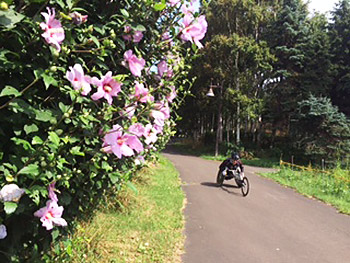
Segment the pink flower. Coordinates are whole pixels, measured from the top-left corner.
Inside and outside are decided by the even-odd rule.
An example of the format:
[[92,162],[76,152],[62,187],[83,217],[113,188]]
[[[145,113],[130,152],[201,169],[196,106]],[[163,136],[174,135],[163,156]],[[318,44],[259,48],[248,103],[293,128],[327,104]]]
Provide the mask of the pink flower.
[[128,130],[131,133],[139,137],[140,137],[144,134],[145,130],[144,126],[140,123],[136,123],[132,125],[131,125]]
[[180,0],[169,0],[170,6],[175,6],[182,1]]
[[103,97],[107,100],[107,102],[111,105],[113,101],[113,96],[116,97],[121,90],[121,88],[122,84],[116,81],[112,78],[112,73],[110,70],[108,73],[99,80],[98,78],[94,77],[92,79],[92,84],[96,85],[98,88],[97,92],[92,95],[91,97],[93,100],[97,100]]
[[154,143],[156,142],[158,138],[157,136],[157,132],[154,130],[152,125],[151,124],[147,124],[145,128],[145,131],[143,135],[144,135],[145,139],[145,143],[148,145],[152,143]]
[[88,17],[88,15],[83,15],[78,12],[72,12],[74,13],[70,13],[69,16],[73,19],[73,23],[77,25],[81,25],[81,24],[86,22]]
[[158,74],[162,77],[164,73],[168,71],[168,67],[166,62],[167,61],[163,60],[158,64],[157,69],[158,67]]
[[133,42],[136,43],[140,42],[142,40],[143,36],[143,35],[142,31],[135,31],[135,33],[133,35]]
[[198,41],[202,39],[203,39],[206,33],[207,29],[207,22],[204,15],[200,16],[196,21],[193,21],[193,16],[189,14],[186,14],[184,18],[183,25],[184,23],[184,27],[182,30],[181,39],[185,40],[186,41],[194,42],[197,46],[198,48],[202,48],[204,46]]
[[55,183],[57,182],[54,182],[50,184],[48,188],[49,196],[50,199],[55,202],[58,202],[58,200],[57,196],[54,191],[55,189]]
[[124,32],[127,33],[121,37],[126,40],[129,41],[133,40],[134,43],[137,43],[141,41],[143,37],[143,35],[142,31],[136,31],[132,34],[131,35],[132,29],[130,26],[125,26],[124,28]]
[[131,41],[132,40],[132,36],[128,33],[131,33],[131,29],[132,30],[130,26],[125,26],[124,29],[124,33],[125,33],[127,34],[122,36],[123,38],[124,39],[128,41]]
[[153,128],[156,133],[156,134],[160,134],[163,133],[163,126],[160,126],[155,124],[154,126],[153,124]]
[[40,13],[44,16],[45,20],[45,24],[44,22],[40,23],[40,27],[45,31],[42,35],[45,39],[48,44],[52,45],[60,52],[61,48],[60,45],[63,41],[65,38],[65,34],[61,24],[59,20],[55,19],[55,10],[53,7],[51,10],[47,6],[48,13],[43,13],[45,12]]
[[164,122],[165,118],[164,114],[160,111],[156,110],[152,110],[150,115],[154,118],[154,123],[159,126],[164,126]]
[[120,112],[118,113],[122,116],[125,116],[129,118],[130,119],[132,118],[135,112],[137,105],[138,104],[133,104],[135,105],[132,105],[126,108]]
[[166,119],[170,118],[170,110],[168,104],[169,103],[160,102],[158,102],[154,104],[155,109],[156,109],[163,113],[165,118]]
[[167,98],[168,102],[172,103],[174,99],[175,99],[177,95],[176,90],[174,86],[171,87],[171,92],[168,94],[166,98]]
[[140,77],[141,76],[141,72],[145,65],[145,60],[142,58],[137,58],[136,55],[133,54],[132,50],[129,50],[125,52],[124,55],[125,62],[127,62],[130,70],[133,75],[136,76]]
[[104,143],[103,145],[105,152],[110,153],[110,152],[114,153],[120,160],[123,156],[130,156],[134,155],[133,149],[137,152],[141,152],[143,150],[143,146],[142,144],[136,136],[130,135],[123,133],[122,128],[122,127],[118,125],[114,125],[112,130],[107,133],[104,138]]
[[154,101],[154,97],[153,96],[149,94],[149,90],[146,88],[145,88],[143,84],[136,81],[135,82],[135,98],[139,101],[143,103],[146,103],[150,101]]
[[70,70],[71,71],[67,71],[66,76],[66,77],[71,83],[74,89],[81,92],[82,95],[86,96],[91,90],[90,82],[91,80],[89,76],[85,76],[84,73],[82,66],[79,64],[75,64],[73,68],[69,66]]
[[47,201],[46,206],[40,209],[34,213],[34,216],[39,217],[43,227],[46,227],[47,230],[51,230],[54,226],[67,226],[67,222],[62,218],[61,219],[63,212],[64,208],[62,206],[58,206],[57,202],[52,200],[48,200],[50,201]]
[[136,157],[135,161],[135,165],[141,165],[145,162],[145,158],[141,155],[137,156],[139,157]]

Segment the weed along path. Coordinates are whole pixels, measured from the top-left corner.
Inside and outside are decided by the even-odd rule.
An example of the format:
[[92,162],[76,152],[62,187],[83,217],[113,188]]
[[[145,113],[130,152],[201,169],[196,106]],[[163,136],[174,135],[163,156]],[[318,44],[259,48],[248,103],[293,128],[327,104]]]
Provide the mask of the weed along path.
[[208,262],[217,263],[295,263],[345,263],[350,262],[350,216],[340,214],[332,207],[318,201],[303,196],[270,180],[257,176],[256,173],[268,170],[263,168],[246,167],[245,173],[251,182],[250,194],[246,197],[242,197],[240,189],[235,188],[234,181],[225,181],[223,188],[216,187],[215,181],[218,167],[220,162],[205,160],[197,157],[182,155],[168,152],[163,154],[172,161],[180,173],[187,199],[187,205],[185,211],[186,224],[185,229],[186,240],[183,258],[183,263],[204,263]]

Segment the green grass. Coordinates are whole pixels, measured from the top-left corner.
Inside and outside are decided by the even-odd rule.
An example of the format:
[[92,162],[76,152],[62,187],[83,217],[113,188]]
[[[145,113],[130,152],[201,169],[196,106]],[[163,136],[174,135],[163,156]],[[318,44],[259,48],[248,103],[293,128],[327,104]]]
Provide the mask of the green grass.
[[304,171],[297,171],[286,168],[282,168],[278,173],[265,173],[261,175],[270,178],[280,183],[280,184],[288,186],[295,189],[301,194],[321,200],[336,207],[339,211],[346,214],[350,214],[350,190],[349,192],[350,184],[350,172],[345,170],[337,169],[333,170],[331,174],[320,173]]
[[180,262],[183,251],[184,241],[183,231],[184,227],[183,207],[185,198],[181,186],[178,173],[170,162],[162,156],[160,161],[155,167],[142,170],[136,177],[133,183],[137,189],[126,188],[119,198],[123,208],[115,209],[108,208],[114,204],[107,204],[99,210],[90,222],[81,224],[72,239],[72,255],[69,262]]

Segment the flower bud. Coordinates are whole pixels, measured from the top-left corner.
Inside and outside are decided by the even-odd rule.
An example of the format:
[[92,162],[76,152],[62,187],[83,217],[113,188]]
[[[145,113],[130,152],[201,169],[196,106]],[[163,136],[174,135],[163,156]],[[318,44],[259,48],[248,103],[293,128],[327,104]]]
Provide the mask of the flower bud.
[[0,10],[4,10],[4,11],[8,10],[8,4],[5,2],[1,2],[0,5]]

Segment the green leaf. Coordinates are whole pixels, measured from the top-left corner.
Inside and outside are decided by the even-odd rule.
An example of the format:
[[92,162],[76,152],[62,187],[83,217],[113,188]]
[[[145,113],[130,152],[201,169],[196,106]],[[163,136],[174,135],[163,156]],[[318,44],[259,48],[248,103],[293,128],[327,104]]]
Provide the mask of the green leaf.
[[117,173],[108,173],[108,176],[112,183],[113,184],[117,183],[120,177],[121,176]]
[[124,17],[129,17],[129,13],[124,9],[120,9],[121,12]]
[[84,156],[85,156],[85,153],[80,151],[81,147],[80,146],[77,146],[73,147],[70,151],[73,155]]
[[54,132],[52,131],[50,132],[49,133],[49,141],[51,141],[55,146],[59,146],[60,140],[59,136]]
[[17,203],[11,202],[4,202],[4,209],[6,213],[6,214],[10,214],[14,213],[17,208],[18,204],[17,206]]
[[100,47],[100,43],[96,37],[95,36],[91,36],[90,38],[95,44],[98,48]]
[[134,27],[134,30],[139,31],[146,31],[146,28],[142,25],[136,25],[138,26]]
[[135,194],[138,194],[138,191],[134,184],[132,182],[128,181],[126,184],[126,186],[132,190]]
[[58,82],[51,76],[46,74],[45,72],[44,74],[42,74],[43,79],[46,89],[48,89],[50,85],[57,86],[58,86]]
[[37,125],[33,124],[29,125],[25,125],[24,128],[24,129],[27,135],[33,132],[37,132],[39,129]]
[[37,176],[39,173],[39,168],[37,164],[29,164],[29,165],[22,168],[18,173],[19,174],[24,174],[28,175]]
[[18,138],[14,137],[10,139],[15,142],[16,145],[22,145],[25,150],[30,150],[34,151],[34,150],[29,142],[23,139]]
[[154,5],[154,9],[157,11],[161,11],[166,8],[166,4],[164,3],[158,3]]
[[21,94],[22,93],[18,91],[18,90],[13,87],[9,86],[5,86],[5,88],[1,91],[0,96],[0,97],[14,95],[16,97],[20,96]]
[[38,111],[37,110],[35,119],[43,122],[49,122],[53,117],[52,113],[50,112],[52,111],[44,110],[42,111]]
[[16,26],[15,25],[15,24],[21,21],[25,16],[11,9],[9,9],[5,11],[0,10],[0,25],[2,25],[10,29]]
[[38,136],[35,136],[32,140],[32,144],[35,145],[39,145],[43,144],[43,140]]

